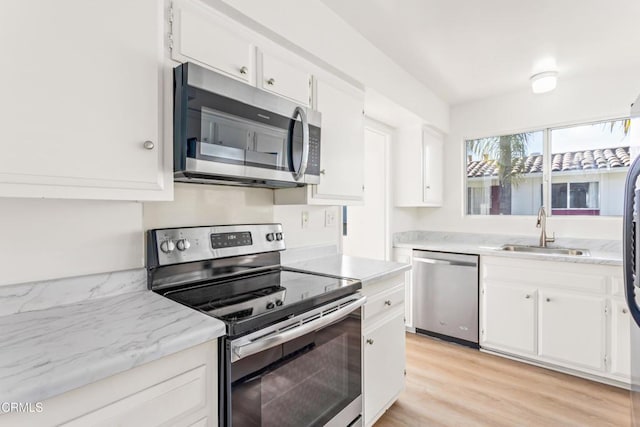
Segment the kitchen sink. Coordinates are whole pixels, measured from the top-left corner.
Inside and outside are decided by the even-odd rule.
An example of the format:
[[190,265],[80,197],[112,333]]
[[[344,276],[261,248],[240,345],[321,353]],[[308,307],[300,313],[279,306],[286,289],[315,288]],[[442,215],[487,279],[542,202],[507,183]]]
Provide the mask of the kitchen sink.
[[505,251],[520,252],[534,253],[547,254],[564,255],[573,256],[590,256],[590,252],[584,249],[566,248],[533,246],[529,245],[525,245],[505,244],[500,249]]

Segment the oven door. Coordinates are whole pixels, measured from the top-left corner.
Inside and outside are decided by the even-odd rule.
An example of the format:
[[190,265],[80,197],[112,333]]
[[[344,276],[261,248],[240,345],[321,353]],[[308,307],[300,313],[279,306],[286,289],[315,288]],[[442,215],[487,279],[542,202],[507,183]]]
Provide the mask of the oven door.
[[365,298],[352,296],[332,303],[263,330],[227,343],[226,365],[230,396],[226,403],[225,418],[222,424],[236,427],[253,426],[319,426],[330,425],[343,426],[360,425],[362,409],[361,386],[361,307]]

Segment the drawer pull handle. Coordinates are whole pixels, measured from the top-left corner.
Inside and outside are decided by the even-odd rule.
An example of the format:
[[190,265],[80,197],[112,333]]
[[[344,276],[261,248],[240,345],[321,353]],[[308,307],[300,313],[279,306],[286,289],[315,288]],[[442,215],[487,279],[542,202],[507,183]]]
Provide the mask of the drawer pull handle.
[[239,73],[242,75],[246,75],[248,72],[248,68],[246,66],[242,66],[239,70]]
[[386,305],[389,306],[393,305],[392,304],[391,300],[387,300],[383,303]]
[[374,340],[370,338],[366,340],[367,344],[372,345],[373,345],[374,341]]
[[531,295],[527,294],[525,296],[526,299],[530,299],[531,297]]
[[550,298],[546,298],[546,302],[550,302],[552,300]]
[[623,314],[627,314],[628,312],[629,311],[625,308],[623,308],[622,311]]
[[273,78],[269,78],[271,79],[267,80],[267,84],[271,86],[273,86],[275,83],[275,79]]

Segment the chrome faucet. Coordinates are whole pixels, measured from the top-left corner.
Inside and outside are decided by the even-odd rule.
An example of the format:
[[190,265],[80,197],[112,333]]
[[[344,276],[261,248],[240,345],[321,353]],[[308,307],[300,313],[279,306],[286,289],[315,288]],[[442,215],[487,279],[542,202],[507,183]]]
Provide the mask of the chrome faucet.
[[544,248],[547,247],[547,243],[554,242],[555,240],[555,233],[553,233],[553,237],[549,238],[546,233],[546,212],[543,206],[541,206],[538,212],[536,228],[541,228],[541,233],[539,242],[539,246]]

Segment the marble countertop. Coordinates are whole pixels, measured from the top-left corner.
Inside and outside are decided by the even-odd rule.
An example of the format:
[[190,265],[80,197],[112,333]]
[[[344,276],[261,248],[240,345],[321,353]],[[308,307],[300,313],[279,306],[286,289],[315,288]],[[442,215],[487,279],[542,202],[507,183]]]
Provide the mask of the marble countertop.
[[[102,289],[115,289],[121,277],[110,275],[106,280],[86,279],[95,286],[86,286],[85,295],[76,297],[77,301],[64,305],[43,306],[37,303],[38,295],[50,293],[52,288],[64,286],[64,280],[33,284],[2,287],[0,294],[0,305],[14,307],[14,314],[3,313],[0,320],[0,402],[33,402],[40,401],[219,337],[225,334],[224,323],[144,289],[144,271],[138,273],[140,287],[128,286],[126,293],[109,293],[99,298],[94,296]],[[28,311],[15,309],[30,305],[38,308]]]
[[308,259],[302,261],[283,263],[286,267],[350,278],[361,280],[364,286],[370,283],[386,277],[395,274],[410,270],[411,266],[407,264],[363,258],[335,254],[331,255]]
[[465,233],[423,232],[409,232],[396,236],[394,247],[449,252],[527,259],[622,266],[622,254],[619,242],[603,240],[575,239],[560,239],[556,242],[550,243],[548,247],[567,247],[590,250],[590,256],[575,256],[505,251],[500,248],[506,244],[531,245],[538,245],[537,239],[531,237],[486,235]]

